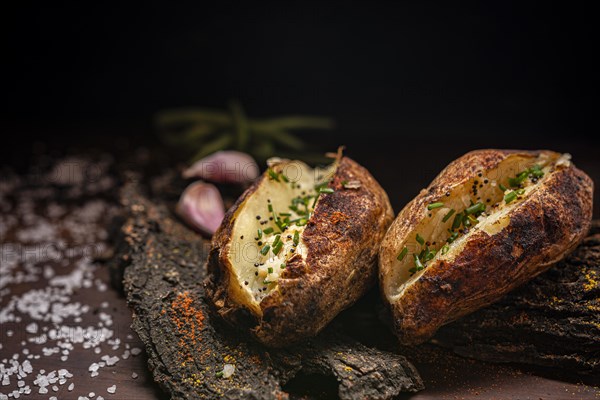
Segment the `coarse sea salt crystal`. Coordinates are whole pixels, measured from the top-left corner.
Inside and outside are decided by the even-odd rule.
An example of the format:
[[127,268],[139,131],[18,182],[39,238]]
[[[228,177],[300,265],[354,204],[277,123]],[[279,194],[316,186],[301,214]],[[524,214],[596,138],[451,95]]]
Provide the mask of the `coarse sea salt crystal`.
[[102,359],[107,362],[106,363],[109,367],[114,365],[119,362],[120,358],[116,356],[112,357],[106,356],[102,356]]
[[223,370],[223,376],[224,378],[228,378],[232,376],[234,374],[235,370],[235,366],[232,364],[225,364]]
[[139,355],[142,351],[140,348],[134,347],[136,348],[132,348],[130,351],[133,356],[135,356]]
[[114,385],[112,386],[107,388],[107,392],[111,394],[114,394],[116,391],[116,385]]
[[134,372],[132,372],[132,376],[131,374],[132,379],[136,379],[138,378],[138,374]]
[[31,322],[33,323],[28,324],[25,329],[27,333],[36,334],[38,330],[38,326],[35,322]]
[[[21,322],[21,315],[30,320],[24,329],[30,335],[21,342],[22,349],[9,361],[5,359],[0,364],[1,383],[11,384],[11,375],[17,378],[20,389],[11,393],[11,397],[17,398],[22,394],[31,393],[31,388],[22,379],[34,371],[29,360],[40,359],[40,354],[34,354],[24,346],[28,343],[49,344],[41,350],[44,357],[59,357],[65,362],[71,351],[77,352],[81,349],[93,349],[96,354],[101,354],[100,343],[107,342],[115,351],[120,347],[121,339],[117,337],[109,341],[116,333],[104,327],[113,325],[113,316],[106,312],[100,319],[103,325],[102,329],[77,326],[60,326],[69,318],[78,325],[83,321],[82,316],[90,311],[90,305],[73,302],[71,297],[75,290],[85,287],[101,292],[107,289],[107,285],[93,273],[97,267],[92,263],[93,255],[83,253],[77,246],[82,243],[92,243],[96,253],[108,247],[104,242],[108,237],[107,231],[100,226],[105,224],[106,217],[118,209],[103,200],[90,201],[79,207],[64,207],[55,203],[48,206],[48,201],[55,193],[54,189],[42,186],[22,194],[16,191],[14,213],[22,218],[22,224],[25,228],[15,231],[15,236],[27,243],[16,245],[27,247],[27,257],[20,260],[18,256],[8,268],[7,280],[4,265],[0,275],[0,298],[6,296],[11,299],[7,305],[0,308],[0,322]],[[55,391],[72,376],[65,368],[57,371],[38,370],[36,382],[40,394],[46,394],[50,388]],[[42,289],[34,289],[11,297],[10,284],[39,281],[43,278],[49,285]],[[88,193],[88,181],[78,183],[67,195],[71,197]],[[115,365],[121,358],[117,356],[106,356],[91,375],[98,374],[97,370],[105,365]],[[65,275],[52,267],[62,265],[72,269]],[[40,242],[54,244],[40,253]],[[104,184],[92,190],[98,191],[109,187]],[[21,267],[24,272],[14,276],[17,267]],[[14,331],[10,330],[4,333],[9,337],[14,335]],[[18,360],[20,352],[25,359],[21,364]],[[110,304],[106,301],[101,305],[108,310]],[[114,384],[108,391],[112,393],[117,392]],[[47,215],[40,215],[38,210],[45,210]],[[74,390],[74,383],[70,383],[68,390]],[[1,393],[0,400],[10,397]],[[134,337],[128,333],[127,337],[130,341]],[[142,353],[138,348],[133,354]],[[63,233],[72,239],[64,239]],[[81,344],[75,350],[73,344]],[[15,226],[19,221],[14,217]],[[58,398],[51,395],[50,400]],[[47,261],[55,262],[52,266]],[[97,400],[104,400],[101,395]]]

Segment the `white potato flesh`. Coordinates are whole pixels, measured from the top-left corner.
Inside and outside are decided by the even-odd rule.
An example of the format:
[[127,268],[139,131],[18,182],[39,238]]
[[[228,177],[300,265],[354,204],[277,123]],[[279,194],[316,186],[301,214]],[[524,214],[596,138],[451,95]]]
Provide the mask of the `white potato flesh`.
[[[551,158],[545,153],[536,158],[526,157],[515,154],[507,157],[494,169],[481,172],[481,176],[475,176],[463,185],[456,187],[446,196],[439,200],[444,205],[429,211],[409,236],[398,247],[398,255],[406,246],[407,252],[401,260],[395,260],[385,290],[391,302],[396,301],[410,285],[417,281],[431,263],[441,260],[451,262],[462,249],[472,235],[482,231],[491,236],[501,231],[510,221],[510,212],[516,207],[547,178],[553,166],[569,164],[569,154]],[[455,216],[477,201],[485,204],[485,212],[478,216],[466,233],[462,233],[451,243],[447,243]],[[509,202],[505,202],[505,195],[516,189],[507,184],[509,179],[537,164],[545,174],[535,182],[528,178],[519,186],[524,192]],[[435,256],[425,264],[423,269],[416,272],[414,255],[419,253],[426,247],[437,252]],[[422,246],[416,239],[417,232],[426,243]],[[444,223],[443,218],[452,210],[456,210]],[[506,186],[507,191],[500,190],[500,185]],[[442,247],[447,244],[446,248],[442,251]],[[475,184],[476,192],[472,191]]]
[[[315,186],[330,180],[337,167],[337,162],[326,168],[311,168],[301,161],[286,161],[275,165],[270,168],[279,177],[275,179],[268,173],[257,188],[237,209],[232,234],[232,240],[228,255],[233,267],[234,278],[230,284],[239,286],[235,290],[243,303],[252,307],[256,312],[260,312],[259,304],[277,285],[278,280],[285,269],[285,264],[292,256],[306,258],[306,249],[302,237],[307,221],[318,203],[318,198]],[[304,198],[311,196],[307,205],[299,204],[299,213],[289,208],[295,198]],[[275,216],[282,221],[286,217],[290,221],[305,218],[306,221],[290,222],[288,227],[282,231],[275,221]],[[273,244],[277,236],[282,243],[280,250],[275,255]],[[297,245],[294,240],[297,231]],[[260,252],[267,247],[264,255]],[[272,230],[272,234],[263,232]],[[259,238],[259,228],[262,232]],[[284,175],[288,182],[280,175]],[[271,205],[272,211],[268,210]]]

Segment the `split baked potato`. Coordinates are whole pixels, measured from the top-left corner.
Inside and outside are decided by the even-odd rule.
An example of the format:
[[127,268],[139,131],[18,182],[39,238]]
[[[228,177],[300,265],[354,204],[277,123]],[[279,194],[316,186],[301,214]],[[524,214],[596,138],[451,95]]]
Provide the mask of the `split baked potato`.
[[593,181],[571,163],[569,155],[545,151],[481,150],[468,153],[450,164],[414,199],[400,212],[388,231],[382,243],[379,258],[380,287],[396,334],[403,344],[417,344],[428,339],[443,325],[497,300],[504,294],[542,272],[577,246],[590,227],[592,211]]
[[375,284],[377,275],[377,254],[381,240],[393,219],[393,212],[386,193],[365,168],[340,153],[329,167],[322,169],[312,169],[300,161],[278,160],[270,162],[268,170],[242,195],[227,213],[220,227],[214,235],[208,261],[208,276],[205,284],[207,296],[220,316],[231,324],[246,329],[259,341],[268,346],[281,347],[315,335],[341,311],[351,305]]

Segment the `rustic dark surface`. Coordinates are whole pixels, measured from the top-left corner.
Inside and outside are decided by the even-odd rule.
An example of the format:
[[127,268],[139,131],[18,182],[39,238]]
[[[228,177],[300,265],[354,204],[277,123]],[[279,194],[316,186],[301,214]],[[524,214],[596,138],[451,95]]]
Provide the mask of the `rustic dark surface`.
[[465,317],[441,329],[434,341],[450,348],[460,355],[486,361],[499,362],[512,362],[567,369],[585,374],[600,374],[600,221],[594,221],[590,233],[579,247],[565,259],[552,268],[490,306]]
[[[136,184],[128,184],[123,189],[122,200],[129,213],[129,217],[123,227],[119,249],[117,269],[125,268],[124,286],[128,301],[133,310],[133,328],[146,345],[150,367],[157,382],[175,398],[244,398],[267,399],[288,397],[281,387],[301,370],[306,374],[333,375],[339,383],[338,395],[343,399],[389,399],[404,391],[417,391],[423,389],[423,383],[415,368],[401,355],[367,347],[344,335],[333,325],[322,335],[302,345],[284,350],[269,350],[228,329],[211,316],[203,298],[205,271],[204,265],[208,250],[206,241],[171,218],[167,209],[153,204],[138,193]],[[229,379],[217,376],[225,364],[235,365],[235,373]]]
[[[115,236],[114,230],[107,229],[112,215],[119,214],[116,191],[120,184],[118,168],[103,169],[89,168],[88,183],[68,182],[58,185],[55,178],[48,179],[40,174],[62,160],[50,157],[45,165],[36,164],[29,175],[24,173],[16,176],[4,174],[0,191],[3,200],[0,238],[4,246],[0,271],[8,280],[21,275],[36,277],[35,281],[14,282],[2,280],[0,307],[5,310],[14,299],[20,299],[29,292],[54,287],[43,273],[51,264],[57,277],[79,271],[80,256],[67,255],[69,250],[89,246],[105,248],[96,261],[87,266],[93,274],[95,284],[90,288],[75,286],[66,304],[79,303],[91,307],[80,322],[64,319],[62,326],[96,326],[100,321],[98,312],[105,312],[111,316],[113,336],[121,339],[120,347],[116,349],[105,341],[100,344],[101,354],[76,344],[67,361],[62,361],[60,353],[43,355],[42,348],[56,346],[56,340],[44,344],[29,341],[34,335],[26,332],[26,326],[36,321],[40,328],[52,328],[52,321],[42,323],[26,313],[14,312],[22,320],[3,323],[0,327],[0,364],[10,360],[27,348],[31,354],[43,356],[32,361],[34,372],[22,380],[28,385],[32,385],[38,371],[66,368],[74,375],[66,384],[45,395],[39,395],[35,386],[32,395],[19,398],[47,398],[54,394],[60,399],[78,398],[92,392],[107,399],[154,400],[170,398],[153,382],[154,378],[148,370],[147,352],[124,359],[124,348],[143,348],[144,344],[130,328],[132,321],[131,312],[121,294],[109,286],[102,291],[95,285],[107,285],[109,281],[108,267],[100,260],[109,258],[111,251],[106,240]],[[343,327],[345,333],[368,347],[405,355],[417,368],[427,389],[416,393],[403,393],[398,398],[416,400],[445,399],[595,399],[600,395],[593,375],[574,375],[566,368],[549,369],[511,364],[498,365],[460,357],[446,349],[428,343],[417,348],[400,349],[394,337],[377,318],[375,309],[379,296],[374,290],[334,321]],[[312,373],[308,365],[283,387],[293,398],[312,399],[337,398],[339,386],[335,377]],[[158,193],[168,201],[176,200],[183,181],[167,187],[164,183],[176,181],[177,173],[171,171],[149,182],[154,196]],[[65,255],[49,263],[43,258],[29,260],[30,254],[11,251],[11,246],[44,249],[47,244],[64,246]],[[127,159],[127,166],[136,166],[153,175],[159,167],[156,156],[149,158],[141,148]],[[366,163],[377,178],[392,180],[384,187],[394,190],[393,175],[385,173],[386,167],[376,167],[386,159],[379,154]],[[99,361],[104,354],[123,356],[117,365],[101,368],[99,377],[90,376],[89,365]],[[56,228],[55,234],[40,236],[30,228],[40,222]],[[82,210],[100,206],[101,212],[82,225],[79,216]],[[0,386],[0,395],[19,389],[14,375],[8,386]],[[65,214],[48,214],[50,205],[60,205]],[[97,186],[106,178],[112,179],[111,185]],[[116,384],[116,393],[110,394],[106,389]],[[84,227],[85,235],[70,233]],[[403,198],[391,196],[400,207]],[[76,388],[69,392],[66,387],[73,382]],[[32,232],[29,238],[22,237],[24,231]],[[8,261],[17,258],[13,267]],[[79,160],[84,168],[88,161]]]

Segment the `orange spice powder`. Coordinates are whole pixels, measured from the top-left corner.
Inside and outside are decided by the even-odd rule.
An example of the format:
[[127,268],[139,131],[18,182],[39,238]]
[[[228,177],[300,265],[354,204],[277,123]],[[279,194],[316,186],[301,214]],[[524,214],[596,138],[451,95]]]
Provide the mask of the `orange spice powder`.
[[[202,338],[201,331],[203,329],[205,317],[202,310],[193,306],[193,300],[188,291],[177,294],[176,299],[171,302],[170,316],[172,321],[176,326],[180,338],[179,345],[181,349],[197,349]],[[192,357],[190,352],[187,353],[187,361],[191,361]]]

